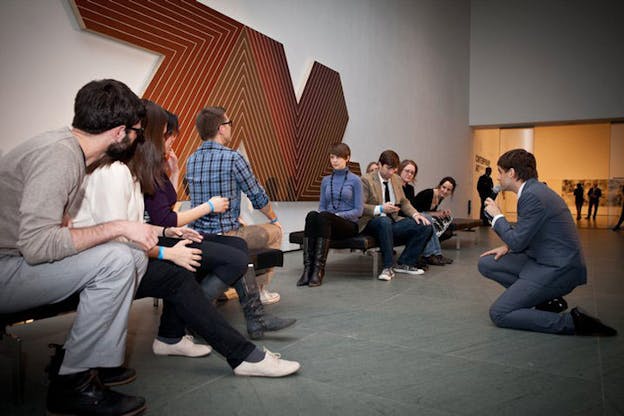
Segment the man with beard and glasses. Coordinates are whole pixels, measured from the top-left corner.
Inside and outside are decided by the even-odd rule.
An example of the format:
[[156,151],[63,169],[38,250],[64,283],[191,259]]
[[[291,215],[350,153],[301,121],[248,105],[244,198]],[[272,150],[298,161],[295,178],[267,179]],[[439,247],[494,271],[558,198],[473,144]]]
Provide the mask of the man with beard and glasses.
[[[0,192],[3,196],[0,210],[0,313],[14,313],[42,305],[57,303],[78,292],[80,296],[76,317],[65,343],[65,355],[57,370],[52,373],[48,390],[47,411],[56,414],[93,414],[126,415],[140,413],[145,407],[145,398],[117,393],[104,386],[132,381],[136,376],[135,371],[121,366],[124,359],[129,308],[134,294],[137,276],[142,274],[147,264],[145,252],[156,244],[159,231],[151,226],[136,222],[115,221],[84,228],[69,228],[68,213],[69,208],[82,199],[79,191],[86,169],[100,159],[110,147],[111,153],[123,152],[134,136],[141,133],[141,121],[146,111],[140,99],[123,83],[113,80],[99,80],[87,84],[76,94],[72,127],[47,132],[24,142],[0,158]],[[136,248],[114,241],[119,236],[133,242]]]

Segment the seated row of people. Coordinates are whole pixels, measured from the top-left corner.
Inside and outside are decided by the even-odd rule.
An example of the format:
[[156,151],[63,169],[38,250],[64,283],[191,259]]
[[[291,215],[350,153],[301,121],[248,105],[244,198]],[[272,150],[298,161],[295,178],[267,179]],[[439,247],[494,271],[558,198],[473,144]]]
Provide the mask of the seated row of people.
[[[319,210],[309,212],[306,217],[303,244],[303,271],[296,286],[320,286],[323,280],[326,261],[331,240],[347,239],[360,233],[373,236],[379,243],[383,264],[380,280],[389,281],[398,273],[417,275],[423,274],[426,263],[438,265],[450,264],[452,260],[442,256],[439,240],[431,225],[433,217],[450,218],[450,210],[437,211],[441,202],[453,193],[456,186],[455,180],[450,177],[445,177],[437,188],[426,190],[415,196],[412,183],[417,173],[417,164],[409,159],[399,163],[399,156],[392,150],[383,151],[377,162],[371,162],[367,167],[367,173],[360,178],[349,170],[350,150],[346,144],[340,143],[330,148],[331,175],[322,178]],[[406,245],[395,265],[392,247],[396,245]],[[425,263],[420,259],[423,254]]]
[[[128,383],[136,378],[135,371],[123,366],[130,306],[133,298],[150,297],[162,298],[164,305],[157,337],[153,344],[154,354],[203,356],[215,350],[224,356],[235,375],[277,377],[293,374],[301,365],[259,348],[234,329],[217,311],[210,300],[229,284],[238,287],[250,337],[257,338],[265,331],[281,329],[295,322],[269,316],[263,312],[255,280],[245,278],[249,258],[245,241],[236,237],[201,234],[193,229],[179,226],[209,213],[227,209],[228,201],[224,198],[208,198],[197,210],[179,216],[171,211],[171,176],[176,174],[175,157],[167,148],[165,132],[177,130],[161,107],[149,101],[142,101],[123,83],[112,79],[88,82],[76,95],[72,127],[48,132],[20,144],[0,159],[0,193],[4,196],[0,205],[0,313],[10,313],[58,302],[79,291],[80,299],[75,320],[63,348],[58,350],[51,369],[47,401],[47,411],[56,414],[139,414],[146,406],[144,398],[115,392],[106,386]],[[196,344],[185,334],[188,328],[203,337],[210,345]],[[153,224],[144,223],[144,195],[151,197],[149,213]]]

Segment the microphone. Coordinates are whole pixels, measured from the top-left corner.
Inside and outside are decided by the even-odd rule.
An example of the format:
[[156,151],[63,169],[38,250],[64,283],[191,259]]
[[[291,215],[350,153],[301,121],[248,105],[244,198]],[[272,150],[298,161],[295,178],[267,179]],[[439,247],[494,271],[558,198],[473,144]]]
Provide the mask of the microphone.
[[[499,193],[500,193],[501,189],[499,185],[497,185],[493,187],[491,192],[490,197],[493,200],[495,200]],[[490,224],[492,223],[493,218],[487,211],[484,206],[483,213],[484,215],[487,219]]]
[[492,188],[492,193],[491,191],[490,198],[493,200],[495,200],[499,193],[500,193],[501,189],[499,185],[497,185]]

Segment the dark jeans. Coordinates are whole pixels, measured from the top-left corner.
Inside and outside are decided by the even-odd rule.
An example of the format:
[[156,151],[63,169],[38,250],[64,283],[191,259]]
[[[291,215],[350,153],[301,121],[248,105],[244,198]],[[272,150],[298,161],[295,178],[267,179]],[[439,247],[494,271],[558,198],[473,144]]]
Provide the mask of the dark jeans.
[[584,203],[583,199],[579,201],[575,201],[576,208],[577,214],[577,219],[580,219],[582,214],[582,207]]
[[342,218],[332,213],[324,211],[324,212],[311,211],[306,215],[304,237],[323,238],[338,240],[352,237],[356,235],[358,231],[357,224],[351,221]]
[[[200,281],[209,274],[213,274],[229,286],[233,285],[237,280],[241,278],[246,271],[249,260],[249,256],[246,242],[242,238],[209,234],[205,234],[203,242],[190,244],[186,247],[198,248],[202,250],[202,257],[200,265],[195,273],[197,279]],[[171,247],[177,244],[181,240],[170,238],[159,238],[158,246]]]
[[[183,337],[185,326],[189,327],[205,339],[214,349],[225,357],[230,366],[234,368],[244,361],[247,356],[255,349],[255,345],[250,342],[233,328],[229,324],[217,311],[214,305],[204,297],[203,292],[193,273],[170,262],[162,260],[150,259],[148,265],[147,270],[141,281],[136,294],[135,298],[151,297],[162,298],[175,313],[178,318],[172,328],[166,321],[166,315],[162,315],[158,336],[170,338]],[[178,320],[185,324],[180,328],[177,324]]]
[[[597,210],[598,210],[599,200],[592,201],[590,198],[589,202],[587,218],[589,218],[591,215],[594,219],[596,218]],[[594,208],[593,215],[592,214],[592,207]]]
[[390,268],[393,264],[393,247],[396,245],[405,245],[405,247],[397,263],[411,266],[415,266],[426,244],[432,236],[433,228],[431,225],[424,225],[416,223],[412,218],[406,218],[394,223],[391,218],[386,216],[376,216],[366,226],[363,232],[376,238],[379,243],[383,261],[383,268]]
[[484,212],[485,206],[485,199],[486,201],[487,197],[480,197],[481,202],[480,215],[481,220],[483,225],[489,225],[489,222]]

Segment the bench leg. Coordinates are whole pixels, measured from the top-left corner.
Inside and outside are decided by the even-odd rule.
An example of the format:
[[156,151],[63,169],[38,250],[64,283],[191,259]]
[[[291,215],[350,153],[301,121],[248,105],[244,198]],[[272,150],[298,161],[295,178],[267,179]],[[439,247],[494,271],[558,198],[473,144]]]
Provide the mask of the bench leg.
[[376,250],[372,252],[373,262],[373,268],[372,270],[373,278],[376,278],[379,272],[379,265],[381,253],[380,252]]
[[461,246],[461,239],[459,234],[456,234],[456,250],[460,250]]
[[4,333],[2,336],[2,342],[8,351],[11,363],[11,393],[14,403],[18,405],[23,403],[24,399],[24,381],[23,376],[24,372],[22,358],[21,339],[11,334]]

